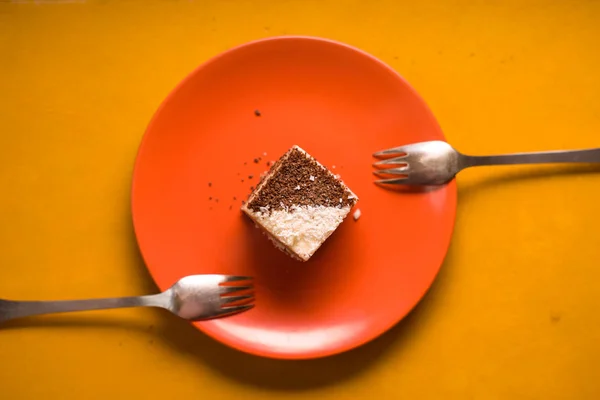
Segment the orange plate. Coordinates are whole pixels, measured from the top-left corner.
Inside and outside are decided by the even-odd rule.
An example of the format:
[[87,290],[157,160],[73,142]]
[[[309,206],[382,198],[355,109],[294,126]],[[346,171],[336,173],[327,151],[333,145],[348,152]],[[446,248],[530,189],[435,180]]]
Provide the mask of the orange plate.
[[[295,359],[320,357],[346,351],[373,339],[401,320],[417,303],[433,282],[448,249],[454,223],[456,203],[456,184],[424,193],[396,193],[373,185],[372,152],[409,142],[445,139],[433,115],[413,89],[391,68],[360,50],[328,40],[305,37],[278,37],[249,43],[233,49],[205,63],[188,76],[164,101],[149,125],[139,151],[134,174],[132,200],[134,224],[141,251],[153,277],[163,291],[184,275],[213,273],[255,276],[257,302],[254,310],[232,317],[195,324],[198,328],[217,340],[240,350],[262,356]],[[268,162],[276,159],[296,143],[337,174],[357,193],[362,216],[355,222],[350,215],[307,264],[294,261],[274,248],[240,211],[241,200],[246,198]]]

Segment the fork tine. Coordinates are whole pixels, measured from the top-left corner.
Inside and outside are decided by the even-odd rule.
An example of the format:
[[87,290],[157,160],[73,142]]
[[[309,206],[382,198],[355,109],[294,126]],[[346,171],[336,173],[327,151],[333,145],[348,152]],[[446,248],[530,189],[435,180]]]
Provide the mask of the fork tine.
[[249,290],[253,290],[253,286],[221,286],[219,289],[219,293],[222,294],[233,294],[237,292],[245,291]]
[[408,162],[406,160],[409,154],[405,154],[400,156],[392,158],[385,159],[374,163],[373,164],[374,167],[383,167],[388,165],[392,165],[405,164]]
[[254,296],[250,295],[245,295],[241,296],[234,296],[222,297],[221,299],[221,303],[222,305],[226,305],[237,302],[252,300],[254,299]]
[[406,148],[405,146],[401,146],[393,148],[392,148],[376,152],[373,154],[373,157],[378,158],[386,157],[391,155],[400,154],[404,153],[405,155],[407,153]]
[[232,306],[226,307],[222,307],[220,311],[217,312],[216,316],[221,317],[234,315],[248,310],[254,307],[253,303],[247,305]]
[[397,168],[385,169],[381,170],[373,171],[373,174],[378,177],[383,178],[387,177],[389,175],[399,175],[397,174],[405,175],[407,174],[409,170],[409,166],[408,165],[401,167]]
[[376,184],[381,185],[388,185],[401,184],[405,184],[409,183],[409,177],[407,176],[405,177],[386,179],[382,179],[375,181]]

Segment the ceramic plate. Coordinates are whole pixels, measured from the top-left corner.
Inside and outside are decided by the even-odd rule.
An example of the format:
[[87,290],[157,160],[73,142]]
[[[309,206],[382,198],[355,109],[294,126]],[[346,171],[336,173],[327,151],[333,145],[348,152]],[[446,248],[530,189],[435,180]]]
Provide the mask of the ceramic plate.
[[[194,324],[215,339],[237,349],[261,356],[294,359],[321,357],[349,350],[377,337],[405,317],[428,290],[440,268],[449,245],[455,217],[456,189],[454,182],[437,190],[419,193],[401,193],[385,190],[373,184],[371,153],[381,149],[424,140],[445,140],[431,112],[412,87],[387,65],[360,50],[333,41],[306,37],[279,37],[252,42],[227,51],[197,68],[167,97],[148,126],[139,151],[134,172],[132,200],[134,225],[141,251],[154,280],[164,290],[184,275],[214,273],[255,276],[257,302],[254,310],[232,317]],[[296,143],[341,177],[359,197],[360,218],[356,221],[350,216],[306,264],[296,261],[275,249],[240,211],[240,206],[269,164]]]

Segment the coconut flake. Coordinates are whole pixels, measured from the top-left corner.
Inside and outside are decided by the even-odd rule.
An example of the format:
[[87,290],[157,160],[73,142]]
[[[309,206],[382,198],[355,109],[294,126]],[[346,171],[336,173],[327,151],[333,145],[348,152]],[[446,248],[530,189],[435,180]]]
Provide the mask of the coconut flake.
[[315,181],[315,177],[311,175],[310,178],[309,176],[310,181]]
[[356,222],[360,217],[361,215],[361,210],[359,209],[358,209],[353,213],[353,217]]
[[268,214],[269,212],[270,207],[268,204],[267,206],[261,207],[259,207],[260,212],[264,214]]

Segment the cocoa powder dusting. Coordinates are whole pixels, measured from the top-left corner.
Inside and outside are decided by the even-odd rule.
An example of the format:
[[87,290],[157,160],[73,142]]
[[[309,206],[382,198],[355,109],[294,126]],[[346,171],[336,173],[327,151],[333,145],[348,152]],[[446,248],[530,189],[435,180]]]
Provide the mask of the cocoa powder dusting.
[[303,206],[353,206],[356,202],[356,198],[348,199],[351,194],[332,174],[320,167],[314,159],[295,148],[293,148],[274,164],[272,170],[281,165],[274,175],[270,177],[266,185],[262,187],[258,193],[248,205],[250,209],[256,212],[267,206],[271,210],[282,209],[282,205],[287,208],[294,205]]

